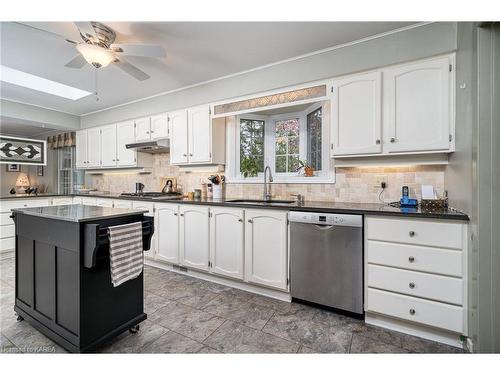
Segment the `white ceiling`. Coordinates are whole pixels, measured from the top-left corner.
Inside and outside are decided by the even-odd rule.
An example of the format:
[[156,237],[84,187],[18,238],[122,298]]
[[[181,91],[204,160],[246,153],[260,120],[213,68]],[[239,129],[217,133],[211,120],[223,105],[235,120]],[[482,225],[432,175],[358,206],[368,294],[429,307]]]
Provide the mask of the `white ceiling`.
[[[1,82],[0,94],[2,98],[18,101],[79,115],[217,78],[370,36],[407,26],[411,24],[407,22],[288,22],[284,23],[242,22],[238,23],[170,22],[152,23],[124,22],[103,22],[117,33],[116,42],[160,44],[168,51],[165,60],[129,56],[128,60],[151,76],[147,81],[139,82],[112,65],[99,71],[98,80],[99,102],[92,96],[74,101]],[[1,26],[1,64],[13,68],[85,90],[94,92],[95,69],[88,65],[77,71],[63,66],[77,54],[74,46],[55,36],[14,23],[2,22]],[[62,34],[74,40],[81,40],[74,24],[66,22],[52,23],[29,23],[36,27]]]

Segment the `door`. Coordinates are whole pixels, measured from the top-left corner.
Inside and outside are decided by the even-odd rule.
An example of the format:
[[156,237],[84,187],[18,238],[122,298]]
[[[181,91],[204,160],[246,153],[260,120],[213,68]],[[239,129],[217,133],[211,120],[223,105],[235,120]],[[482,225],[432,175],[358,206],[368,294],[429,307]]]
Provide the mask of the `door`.
[[155,212],[156,222],[155,226],[157,235],[157,250],[156,259],[176,264],[179,264],[179,209],[178,205],[170,204],[157,204]]
[[212,207],[210,210],[210,258],[211,264],[210,271],[216,274],[242,280],[244,275],[243,269],[244,261],[244,211],[241,209]]
[[285,290],[287,290],[287,213],[283,211],[259,210],[246,210],[245,215],[245,281]]
[[165,112],[165,114],[156,115],[151,117],[151,139],[155,139],[166,138],[169,136],[168,127],[168,116]]
[[185,266],[201,270],[208,271],[209,251],[209,210],[208,206],[198,206],[184,205],[179,208],[180,214],[180,263]]
[[87,130],[76,131],[76,143],[75,162],[76,168],[87,168]]
[[135,129],[133,121],[125,121],[117,124],[117,165],[121,167],[128,166],[136,166],[136,151],[131,149],[127,149],[126,146],[128,144],[135,143]]
[[102,167],[116,167],[117,163],[117,140],[116,125],[110,125],[101,128],[101,155]]
[[[155,215],[154,204],[150,202],[138,201],[132,201],[132,208],[135,209],[140,209],[147,210],[149,211],[143,215],[145,215],[154,217]],[[156,239],[157,234],[158,230],[159,229],[155,228],[155,232],[152,237],[151,240],[151,245],[149,250],[144,252],[144,257],[148,259],[153,259],[155,253]]]
[[170,156],[172,164],[183,164],[188,162],[188,156],[187,158],[188,148],[188,137],[187,114],[187,110],[183,110],[175,112],[169,114],[170,122]]
[[332,97],[332,139],[331,156],[369,154],[379,153],[382,151],[381,136],[381,72],[374,72],[334,81]]
[[384,71],[384,145],[386,151],[391,152],[436,151],[449,149],[450,145],[451,123],[452,93],[450,87],[452,80],[452,74],[450,70],[451,63],[448,57],[406,65]]
[[211,161],[211,131],[210,106],[201,106],[188,109],[188,143],[189,157],[188,159],[190,163],[207,163]]
[[89,168],[97,168],[101,166],[101,128],[91,128],[87,130],[87,143],[88,141],[87,150],[87,162],[86,166]]
[[147,118],[143,118],[135,120],[135,127],[136,125],[135,134],[135,141],[138,142],[145,141],[149,141],[151,137],[150,132],[151,129],[150,124],[150,117],[145,117]]

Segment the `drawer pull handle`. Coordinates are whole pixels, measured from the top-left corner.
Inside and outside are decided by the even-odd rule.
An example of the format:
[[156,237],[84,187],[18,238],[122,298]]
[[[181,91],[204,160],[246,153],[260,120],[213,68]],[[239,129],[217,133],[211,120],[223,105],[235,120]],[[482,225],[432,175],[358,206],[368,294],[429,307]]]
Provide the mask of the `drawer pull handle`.
[[415,236],[415,232],[414,231],[410,231],[409,234],[410,237],[414,237]]
[[413,263],[415,259],[413,256],[410,256],[408,259],[410,263]]
[[415,308],[414,310],[413,308],[409,310],[410,315],[415,315],[415,311],[416,313]]
[[415,283],[411,282],[410,281],[409,286],[412,290],[413,289],[415,288]]
[[253,223],[253,220],[251,219],[246,220],[249,222],[247,223]]

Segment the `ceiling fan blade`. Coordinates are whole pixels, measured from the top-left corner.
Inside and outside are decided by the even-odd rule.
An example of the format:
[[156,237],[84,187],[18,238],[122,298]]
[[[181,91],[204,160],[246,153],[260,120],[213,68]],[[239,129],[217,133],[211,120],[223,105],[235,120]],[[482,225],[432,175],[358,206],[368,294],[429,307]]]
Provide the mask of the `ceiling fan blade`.
[[81,34],[90,39],[92,39],[97,40],[98,38],[93,27],[91,22],[74,22]]
[[111,44],[110,48],[115,52],[125,56],[133,56],[156,57],[165,57],[166,55],[165,49],[161,46],[157,45],[137,44],[127,44],[115,43]]
[[58,38],[61,38],[68,42],[73,44],[77,44],[77,42],[63,35],[42,28],[36,27],[33,24],[29,23],[17,22],[13,22],[13,23],[29,28],[33,30],[40,31],[51,35]]
[[114,61],[114,64],[128,74],[140,81],[148,80],[151,77],[135,66],[131,64],[122,58],[121,58]]
[[80,69],[81,68],[87,63],[83,56],[79,54],[76,56],[66,64],[65,63],[65,67],[72,68]]

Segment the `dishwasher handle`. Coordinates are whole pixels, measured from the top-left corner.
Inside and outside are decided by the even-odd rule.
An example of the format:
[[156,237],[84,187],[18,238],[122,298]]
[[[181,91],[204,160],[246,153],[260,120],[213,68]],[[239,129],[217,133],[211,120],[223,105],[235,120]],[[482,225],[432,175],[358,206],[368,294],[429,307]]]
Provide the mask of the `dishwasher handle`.
[[314,226],[316,229],[325,231],[334,228],[334,225],[326,225],[314,224]]

